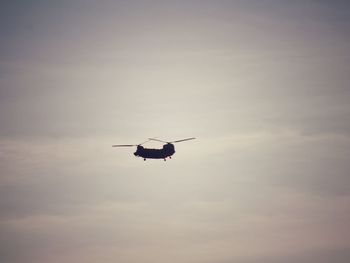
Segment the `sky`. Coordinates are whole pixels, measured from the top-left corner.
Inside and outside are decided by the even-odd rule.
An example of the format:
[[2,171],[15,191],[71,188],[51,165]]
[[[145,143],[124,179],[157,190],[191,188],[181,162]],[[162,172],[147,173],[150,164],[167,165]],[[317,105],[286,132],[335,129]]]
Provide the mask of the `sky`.
[[[0,18],[0,261],[5,263],[72,262],[91,263],[161,263],[255,263],[262,262],[281,263],[347,263],[350,257],[350,7],[349,1],[219,0],[137,1],[79,0],[67,1],[16,0],[1,2]],[[192,137],[197,139],[176,144],[176,153],[171,160],[143,160],[133,156],[134,148],[111,148],[112,144],[139,144],[151,136],[168,141]],[[163,147],[160,142],[148,142],[145,147]]]

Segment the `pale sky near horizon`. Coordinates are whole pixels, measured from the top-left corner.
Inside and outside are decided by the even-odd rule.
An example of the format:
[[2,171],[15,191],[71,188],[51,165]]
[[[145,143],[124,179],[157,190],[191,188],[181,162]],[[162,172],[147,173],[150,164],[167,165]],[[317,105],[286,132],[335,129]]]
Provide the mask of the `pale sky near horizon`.
[[[97,263],[164,263],[261,263],[347,263],[350,257],[350,6],[348,1],[207,0],[181,1],[15,1],[1,2],[0,18],[0,262],[9,263],[67,262]],[[149,137],[171,140],[193,137],[198,139],[177,144],[174,158],[166,162],[159,160],[144,161],[133,156],[134,148],[114,149],[111,144],[137,144]],[[152,142],[145,146],[162,147],[159,143]]]

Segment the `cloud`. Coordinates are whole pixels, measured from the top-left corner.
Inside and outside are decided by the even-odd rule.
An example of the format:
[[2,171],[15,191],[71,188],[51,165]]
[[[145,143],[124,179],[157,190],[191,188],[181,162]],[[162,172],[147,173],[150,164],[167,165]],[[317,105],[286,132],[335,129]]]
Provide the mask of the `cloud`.
[[[343,262],[348,258],[349,200],[349,79],[348,40],[349,18],[343,1],[330,4],[322,1],[303,3],[227,1],[193,1],[136,3],[76,1],[72,3],[45,4],[38,1],[25,6],[12,1],[2,9],[0,29],[5,39],[1,42],[0,81],[0,262],[168,262],[260,262]],[[136,144],[154,135],[167,141],[195,136],[197,140],[176,145],[176,153],[170,161],[144,160],[133,157],[134,148],[114,149],[110,145],[121,143]],[[148,148],[162,145],[149,143]]]

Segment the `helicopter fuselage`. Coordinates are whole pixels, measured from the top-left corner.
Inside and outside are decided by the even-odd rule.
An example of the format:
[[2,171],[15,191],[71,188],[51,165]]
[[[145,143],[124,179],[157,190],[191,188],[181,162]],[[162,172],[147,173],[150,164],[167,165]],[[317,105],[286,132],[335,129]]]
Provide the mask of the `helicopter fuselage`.
[[144,158],[144,160],[149,158],[150,159],[164,159],[164,160],[168,157],[172,158],[171,157],[175,152],[175,148],[173,144],[169,143],[167,143],[160,149],[156,149],[146,148],[142,146],[141,145],[137,146],[137,150],[134,153],[135,156]]
[[[196,138],[192,137],[190,138],[183,139],[172,141],[165,141],[154,138],[149,138],[148,141],[138,144],[116,144],[111,146],[114,147],[130,147],[137,146],[136,152],[134,152],[135,157],[140,157],[144,159],[144,160],[149,159],[164,159],[165,162],[167,157],[168,158],[172,158],[171,157],[175,152],[175,148],[173,143],[177,143],[192,140]],[[158,149],[146,148],[141,146],[149,141],[156,141],[160,142],[165,143],[162,148]]]

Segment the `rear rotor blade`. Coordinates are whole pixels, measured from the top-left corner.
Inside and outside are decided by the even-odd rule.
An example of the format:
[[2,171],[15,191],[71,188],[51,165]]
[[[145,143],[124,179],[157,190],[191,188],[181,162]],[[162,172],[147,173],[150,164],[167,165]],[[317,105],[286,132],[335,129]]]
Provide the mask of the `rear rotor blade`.
[[191,138],[183,139],[170,142],[171,143],[176,143],[190,140],[197,139],[193,137]]

